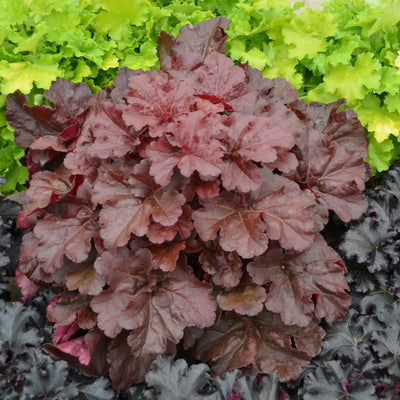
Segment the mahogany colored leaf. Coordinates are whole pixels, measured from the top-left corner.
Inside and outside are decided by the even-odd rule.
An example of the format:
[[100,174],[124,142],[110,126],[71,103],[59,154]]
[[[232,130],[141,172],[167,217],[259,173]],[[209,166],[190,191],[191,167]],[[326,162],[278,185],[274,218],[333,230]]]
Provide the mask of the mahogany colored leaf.
[[296,326],[287,326],[281,320],[278,314],[274,314],[267,311],[263,311],[255,317],[240,317],[232,312],[222,316],[218,323],[207,329],[194,348],[194,355],[204,362],[209,361],[214,374],[219,375],[236,368],[251,366],[254,373],[276,373],[282,381],[286,381],[298,378],[303,367],[307,365],[311,359],[319,353],[324,335],[323,329],[314,322],[304,328]]
[[265,289],[261,286],[253,284],[243,284],[226,294],[217,296],[217,301],[220,308],[224,310],[233,310],[239,314],[253,316],[259,314],[263,309],[263,304],[266,300],[267,297]]
[[54,172],[50,171],[39,171],[31,178],[28,190],[21,195],[21,201],[23,205],[23,213],[26,217],[38,209],[43,209],[52,202],[69,193],[73,186],[73,180],[69,178],[72,177],[70,171],[62,166]]
[[284,248],[299,251],[304,250],[312,243],[314,236],[313,228],[314,224],[313,218],[306,209],[310,204],[310,200],[299,188],[295,183],[281,176],[274,174],[266,169],[262,170],[263,183],[259,190],[252,191],[245,195],[229,192],[222,192],[219,197],[199,200],[204,207],[193,212],[194,225],[202,240],[214,240],[219,230],[220,244],[224,251],[237,251],[240,256],[248,258],[264,253],[268,247],[268,239],[279,240]]
[[33,230],[33,231],[24,236],[21,246],[20,267],[22,272],[26,274],[30,279],[37,283],[49,281],[49,275],[53,273],[64,265],[64,255],[77,264],[86,260],[92,247],[92,238],[96,241],[98,234],[98,226],[93,213],[89,209],[81,207],[75,217],[60,218],[50,214],[38,221]]
[[118,70],[118,72],[114,80],[109,95],[111,100],[116,103],[121,104],[127,104],[127,96],[131,89],[129,86],[129,80],[130,78],[139,74],[144,74],[142,73],[146,72],[141,69],[137,70],[133,70],[127,67],[123,67]]
[[200,202],[203,207],[193,212],[194,226],[203,241],[212,240],[217,237],[219,231],[219,243],[222,249],[228,252],[237,251],[239,255],[245,258],[250,258],[255,255],[259,255],[265,252],[268,246],[268,237],[265,231],[265,225],[259,216],[262,211],[252,210],[244,204],[243,197],[238,193],[225,192],[220,193],[219,197],[207,199],[201,199]]
[[262,99],[262,103],[267,104],[273,103],[277,101],[285,105],[289,105],[299,99],[299,92],[294,88],[290,82],[280,77],[272,79],[267,78],[263,78],[261,71],[252,67],[247,63],[242,66],[246,74],[247,82],[258,91],[259,95]]
[[28,148],[33,142],[35,137],[39,137],[50,135],[60,137],[65,129],[69,128],[77,122],[74,118],[79,118],[86,111],[93,96],[88,86],[84,83],[73,83],[64,79],[60,79],[53,83],[50,89],[45,92],[45,97],[53,103],[54,107],[44,106],[28,106],[26,96],[18,93],[13,94],[8,97],[6,104],[6,117],[9,122],[15,129],[15,140],[17,145],[22,148]]
[[165,242],[175,240],[173,239],[182,240],[189,238],[193,230],[192,217],[191,219],[192,211],[190,206],[185,203],[182,207],[183,211],[177,222],[173,225],[169,226],[164,226],[157,222],[152,221],[149,226],[146,236],[152,243],[157,244],[161,244]]
[[152,254],[154,265],[161,269],[162,271],[167,272],[171,272],[175,270],[177,261],[179,257],[180,252],[185,249],[185,242],[176,242],[174,243],[168,243],[161,245],[148,247]]
[[193,91],[184,81],[172,78],[163,72],[157,71],[151,71],[153,72],[140,74],[133,76],[129,79],[129,84],[132,89],[128,94],[127,100],[129,105],[123,108],[122,117],[123,121],[129,126],[133,126],[135,130],[139,131],[148,126],[150,136],[155,137],[159,137],[166,133],[170,132],[169,124],[177,120],[179,117],[197,109],[201,109],[206,113],[223,111],[223,107],[216,105],[210,108],[209,102],[205,103],[193,96]]
[[205,242],[202,243],[202,250],[199,257],[199,261],[204,271],[212,276],[212,280],[214,284],[223,286],[227,288],[232,288],[238,285],[242,276],[242,261],[236,252],[226,252],[219,246],[217,240]]
[[229,19],[222,17],[217,17],[197,23],[193,25],[189,24],[182,27],[179,32],[176,38],[163,31],[160,34],[157,40],[158,55],[162,69],[177,68],[176,58],[180,56],[187,60],[184,64],[185,69],[189,70],[204,60],[206,56],[212,52],[217,51],[225,54],[225,40],[227,36],[223,30],[229,28],[230,23]]
[[345,100],[341,99],[336,102],[327,104],[312,102],[308,104],[302,100],[298,100],[290,105],[292,110],[307,124],[325,135],[328,135],[335,143],[340,145],[359,154],[363,158],[367,158],[368,141],[363,127],[354,110],[348,108],[339,112],[338,109],[345,104]]
[[[136,146],[140,143],[139,132],[132,127],[128,127],[125,123],[122,117],[124,106],[110,102],[102,102],[99,109],[94,117],[88,122],[91,134],[94,142],[86,147],[88,154],[94,157],[99,157],[103,159],[111,157],[122,157],[126,154],[135,150]],[[82,129],[86,128],[85,123]]]
[[243,192],[247,192],[259,188],[262,182],[262,178],[256,166],[253,162],[271,163],[277,160],[278,156],[278,149],[281,154],[284,150],[289,150],[295,145],[295,138],[289,127],[283,126],[276,124],[268,117],[261,116],[243,115],[238,113],[235,113],[226,121],[227,127],[226,137],[227,141],[225,145],[227,149],[224,168],[222,175],[222,180],[224,187],[228,190],[232,190],[236,187]]
[[66,294],[64,295],[57,295],[52,298],[49,303],[46,310],[48,319],[55,324],[55,327],[62,326],[69,326],[76,322],[80,328],[85,329],[93,328],[96,324],[96,315],[90,308],[90,296],[83,296],[79,294]]
[[185,80],[190,84],[197,96],[208,99],[215,104],[222,104],[226,110],[244,111],[253,107],[257,98],[257,93],[255,89],[246,83],[246,75],[243,68],[234,65],[233,61],[223,54],[213,51],[204,60],[204,64],[194,71],[194,79]]
[[78,116],[87,110],[93,97],[93,95],[88,85],[84,82],[74,83],[65,79],[60,78],[52,84],[49,90],[45,91],[45,97],[53,103],[55,110],[55,112],[53,116],[56,121],[60,123],[64,123]]
[[175,225],[182,214],[182,207],[185,202],[185,197],[176,190],[170,190],[157,185],[149,174],[150,163],[144,159],[140,164],[136,164],[132,169],[132,164],[113,164],[108,168],[101,171],[93,187],[93,201],[104,204],[100,212],[101,237],[103,238],[105,246],[112,251],[128,243],[132,233],[138,236],[144,236],[148,231],[151,222],[150,215],[153,221],[168,227]]
[[318,234],[312,244],[303,253],[286,252],[278,247],[272,248],[264,255],[247,264],[247,269],[254,282],[260,285],[267,284],[269,288],[265,303],[267,309],[280,314],[283,322],[289,325],[308,326],[316,318],[325,318],[329,323],[344,316],[347,312],[351,302],[351,298],[347,292],[349,289],[345,278],[343,269],[341,265],[342,261],[338,253],[328,246],[322,236]]
[[343,146],[333,141],[327,136],[314,129],[308,129],[297,136],[297,145],[301,151],[296,180],[314,193],[318,202],[326,208],[332,210],[345,222],[359,217],[367,210],[367,202],[362,193],[365,187],[365,182],[369,177],[362,153]]
[[144,248],[150,251],[152,256],[153,266],[154,269],[160,269],[165,272],[170,272],[174,270],[181,251],[185,249],[185,242],[171,242],[155,245],[150,241],[144,238],[136,238],[129,242],[129,249],[134,252],[140,249]]
[[209,327],[214,321],[216,305],[210,294],[211,289],[208,284],[198,281],[184,261],[180,260],[175,270],[168,274],[151,272],[152,266],[152,258],[149,250],[143,249],[133,253],[126,248],[118,249],[118,258],[107,252],[102,255],[96,263],[96,268],[104,277],[110,288],[93,298],[91,306],[98,314],[98,325],[109,336],[114,337],[123,329],[132,330],[128,337],[128,342],[135,356],[143,358],[151,354],[161,354],[166,350],[168,342],[177,343],[182,339],[185,326]]
[[151,369],[155,356],[151,355],[141,359],[133,355],[127,343],[128,331],[123,331],[114,339],[110,343],[107,348],[106,356],[109,367],[109,374],[112,381],[112,387],[116,390],[127,390],[131,385],[143,382],[147,373]]
[[211,367],[213,375],[221,375],[237,368],[248,367],[254,364],[257,356],[257,338],[253,335],[247,318],[243,318],[232,312],[228,312],[223,315],[216,323],[205,331],[193,348],[193,353],[196,358],[204,362],[208,362]]
[[130,310],[130,303],[145,303],[148,299],[148,295],[157,281],[156,277],[150,274],[152,267],[152,260],[150,251],[143,249],[133,253],[126,247],[122,247],[117,250],[116,255],[106,251],[95,261],[95,267],[98,273],[103,276],[109,288],[103,291],[92,299],[91,304],[91,308],[98,313],[98,325],[104,332],[107,336],[114,338],[121,332],[126,318],[123,314],[124,310]]
[[183,176],[189,177],[196,171],[201,175],[208,177],[216,177],[221,173],[223,152],[224,147],[219,140],[213,138],[218,135],[223,127],[221,120],[217,115],[211,117],[206,115],[201,111],[195,111],[181,117],[175,122],[168,125],[171,134],[165,136],[147,146],[145,153],[151,162],[150,173],[158,184],[165,186],[169,183],[175,167],[178,167]]

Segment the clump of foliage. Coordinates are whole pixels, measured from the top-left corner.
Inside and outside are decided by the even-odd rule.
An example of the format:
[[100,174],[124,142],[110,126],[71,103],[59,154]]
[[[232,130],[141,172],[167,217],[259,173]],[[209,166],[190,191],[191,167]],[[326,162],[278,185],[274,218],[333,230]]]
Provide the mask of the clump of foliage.
[[228,55],[237,63],[246,62],[261,71],[264,77],[284,77],[300,90],[300,97],[321,102],[331,102],[343,98],[347,98],[347,106],[356,110],[363,125],[368,131],[369,142],[368,161],[374,171],[386,170],[399,155],[400,147],[397,139],[400,131],[398,96],[400,88],[399,61],[399,19],[396,0],[369,1],[365,0],[334,0],[324,3],[324,11],[307,9],[297,14],[301,1],[292,5],[289,0],[256,2],[249,0],[156,0],[121,0],[117,2],[108,0],[62,0],[26,1],[3,0],[0,5],[1,22],[0,51],[0,173],[6,177],[6,183],[1,189],[4,194],[24,190],[28,174],[25,164],[24,151],[15,144],[13,131],[4,118],[4,106],[7,95],[17,90],[28,95],[29,105],[41,105],[48,102],[43,94],[58,77],[75,82],[85,81],[94,93],[111,83],[120,67],[148,69],[159,66],[155,44],[159,31],[164,30],[176,36],[180,27],[188,23],[195,23],[218,15],[227,17],[232,20],[227,46]]
[[277,373],[283,382],[295,378],[321,348],[324,331],[319,325],[321,319],[331,322],[345,315],[351,302],[342,259],[320,234],[332,210],[345,222],[361,216],[368,206],[362,194],[369,172],[366,164],[367,142],[363,128],[352,110],[337,111],[342,102],[327,104],[299,101],[297,92],[286,80],[262,78],[261,72],[246,65],[236,66],[224,53],[228,19],[221,17],[182,28],[177,39],[163,31],[157,40],[161,69],[149,71],[121,68],[113,86],[93,96],[87,84],[58,80],[45,94],[52,106],[28,106],[26,95],[14,94],[7,99],[7,118],[15,130],[16,143],[28,151],[29,187],[22,197],[23,208],[19,217],[19,226],[30,230],[22,240],[18,283],[27,298],[48,285],[58,292],[47,306],[47,318],[54,324],[53,343],[44,345],[48,352],[91,375],[109,375],[117,391],[143,381],[157,355],[188,354],[210,365],[214,376],[242,367],[249,373]]

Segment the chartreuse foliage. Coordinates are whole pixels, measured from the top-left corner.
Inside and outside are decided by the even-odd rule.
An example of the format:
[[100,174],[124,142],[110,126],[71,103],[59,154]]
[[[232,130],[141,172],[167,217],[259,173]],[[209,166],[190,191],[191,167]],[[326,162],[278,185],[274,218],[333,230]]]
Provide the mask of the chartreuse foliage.
[[249,62],[251,66],[261,70],[264,77],[284,77],[294,85],[305,99],[331,103],[345,96],[348,106],[359,112],[361,122],[368,129],[370,142],[368,159],[374,171],[384,171],[400,153],[400,145],[397,140],[400,130],[400,103],[399,99],[400,77],[399,38],[398,34],[400,17],[396,0],[369,1],[365,0],[333,0],[325,4],[325,11],[307,9],[299,14],[295,13],[302,3],[292,6],[288,0],[119,0],[48,0],[22,1],[4,0],[0,4],[0,140],[0,172],[8,182],[2,187],[3,194],[22,189],[28,175],[26,169],[19,161],[25,153],[14,144],[12,131],[4,119],[4,106],[7,95],[17,90],[29,95],[29,104],[43,104],[43,94],[57,78],[65,78],[74,82],[85,81],[94,93],[112,83],[118,68],[125,66],[135,69],[157,67],[156,38],[161,29],[176,35],[180,27],[188,23],[195,23],[217,15],[227,16],[232,22],[227,43],[228,55],[237,63]]
[[109,375],[116,390],[124,389],[144,380],[158,354],[173,356],[184,350],[199,360],[209,363],[214,376],[239,368],[249,368],[252,373],[275,373],[284,381],[297,378],[310,359],[319,353],[325,332],[319,324],[322,319],[331,322],[345,315],[351,302],[342,259],[319,233],[328,221],[330,211],[346,222],[360,217],[368,207],[362,192],[369,177],[366,134],[353,109],[338,111],[343,102],[307,104],[289,82],[281,78],[263,78],[260,71],[247,65],[238,66],[224,53],[229,19],[221,17],[182,27],[176,38],[163,30],[157,40],[161,70],[120,69],[113,85],[93,95],[87,84],[58,79],[44,95],[52,105],[29,106],[27,96],[18,93],[8,96],[6,117],[15,130],[16,143],[27,150],[29,188],[21,197],[23,206],[18,218],[19,226],[29,229],[22,241],[16,281],[25,297],[33,296],[41,286],[58,290],[47,306],[47,318],[54,324],[53,343],[45,346],[47,351],[92,375]]

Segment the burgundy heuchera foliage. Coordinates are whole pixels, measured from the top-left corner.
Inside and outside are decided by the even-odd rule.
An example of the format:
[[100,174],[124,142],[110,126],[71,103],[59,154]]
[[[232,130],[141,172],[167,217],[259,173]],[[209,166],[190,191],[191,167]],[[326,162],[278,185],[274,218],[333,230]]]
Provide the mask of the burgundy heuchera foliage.
[[30,173],[29,187],[23,196],[23,208],[19,220],[20,227],[30,228],[23,240],[18,274],[25,293],[50,285],[60,293],[48,304],[48,318],[54,325],[54,344],[46,344],[47,351],[92,375],[110,375],[115,389],[124,389],[143,380],[157,354],[175,355],[190,349],[196,358],[210,364],[215,375],[241,367],[249,373],[277,373],[283,381],[296,378],[312,357],[319,353],[324,333],[318,322],[323,318],[329,322],[344,316],[350,304],[344,262],[319,233],[328,221],[329,211],[336,213],[343,221],[359,218],[368,206],[362,194],[369,172],[365,162],[367,143],[363,128],[352,110],[337,111],[343,101],[327,105],[299,100],[297,91],[284,79],[263,79],[261,73],[247,65],[236,66],[224,53],[228,19],[220,17],[182,28],[177,39],[162,31],[157,45],[162,70],[134,71],[122,67],[112,86],[93,96],[86,84],[57,80],[45,94],[54,106],[28,106],[25,95],[11,95],[7,102],[7,118],[15,130],[16,143],[27,149],[27,163]]

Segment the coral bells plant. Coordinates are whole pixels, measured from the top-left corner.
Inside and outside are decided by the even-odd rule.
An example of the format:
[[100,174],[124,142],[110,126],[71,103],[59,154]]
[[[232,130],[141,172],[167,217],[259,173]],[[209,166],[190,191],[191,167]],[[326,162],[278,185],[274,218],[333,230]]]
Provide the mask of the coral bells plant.
[[319,326],[321,319],[331,322],[345,315],[351,302],[344,274],[346,269],[338,253],[329,247],[320,233],[332,211],[344,221],[359,218],[368,207],[362,192],[370,173],[364,161],[368,146],[363,128],[352,110],[337,111],[343,102],[326,105],[299,100],[297,91],[284,79],[263,79],[261,73],[247,65],[236,66],[224,53],[228,19],[220,17],[182,28],[176,39],[163,31],[157,40],[161,69],[149,71],[121,69],[112,86],[93,96],[85,83],[74,84],[60,78],[45,94],[52,105],[28,106],[26,96],[13,94],[7,100],[7,119],[15,129],[15,142],[27,150],[26,163],[30,171],[29,187],[23,196],[23,207],[18,224],[29,229],[23,239],[17,280],[26,298],[33,295],[39,287],[50,286],[59,292],[48,304],[47,317],[54,325],[54,343],[45,345],[48,352],[90,375],[109,375],[118,390],[142,381],[158,354],[173,355],[187,351],[210,366],[217,376],[238,367],[249,373],[277,373],[283,382],[298,377],[302,369],[320,351],[325,331]]

